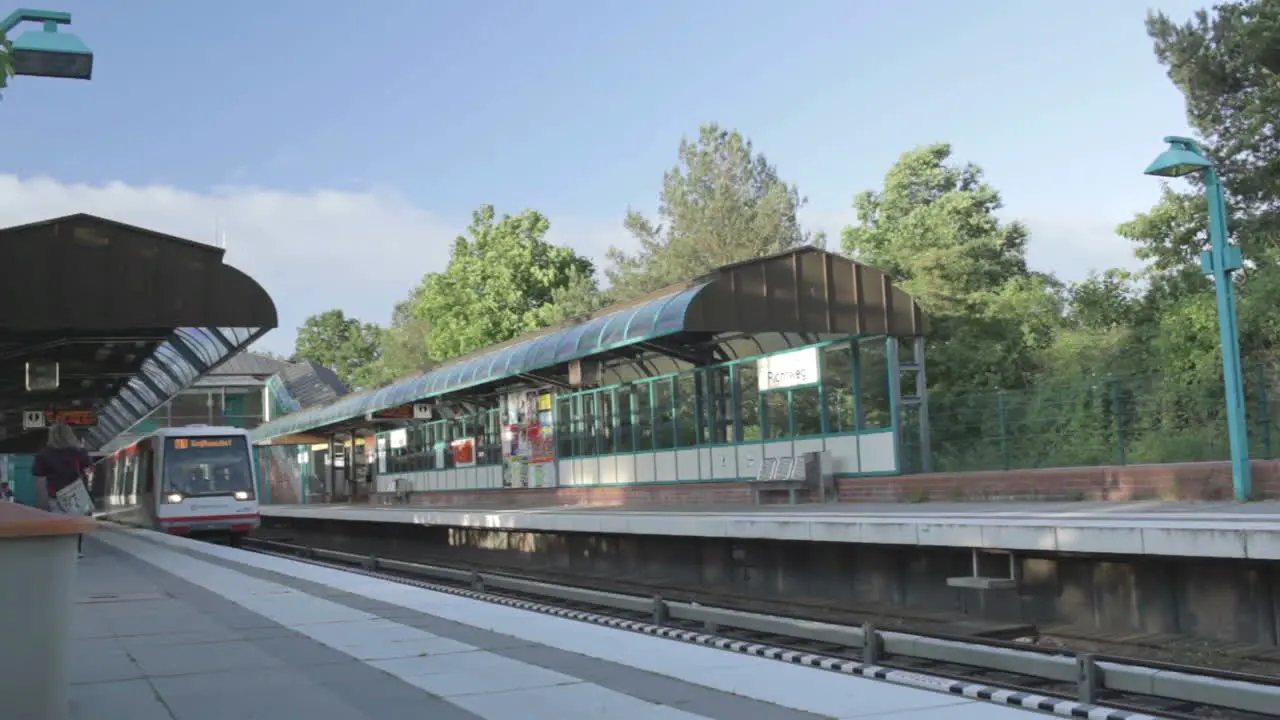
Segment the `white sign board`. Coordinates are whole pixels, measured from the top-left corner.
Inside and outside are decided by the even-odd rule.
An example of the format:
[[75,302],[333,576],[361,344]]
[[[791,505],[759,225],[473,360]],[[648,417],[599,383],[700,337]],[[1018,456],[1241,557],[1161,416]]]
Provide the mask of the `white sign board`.
[[412,410],[413,414],[413,419],[422,420],[428,420],[432,418],[432,409],[430,403],[415,403]]
[[23,410],[23,429],[40,429],[46,427],[46,412],[43,410]]
[[757,362],[758,387],[761,392],[815,384],[819,381],[819,360],[817,348],[806,348],[799,350],[761,358]]

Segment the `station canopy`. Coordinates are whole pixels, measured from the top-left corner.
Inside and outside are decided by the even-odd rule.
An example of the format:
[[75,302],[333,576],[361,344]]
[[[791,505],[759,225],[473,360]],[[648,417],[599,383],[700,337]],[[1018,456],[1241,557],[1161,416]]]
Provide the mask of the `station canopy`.
[[366,414],[442,396],[475,397],[520,384],[549,384],[570,387],[571,363],[587,359],[596,364],[600,384],[610,384],[812,344],[828,338],[863,335],[923,336],[926,324],[918,304],[883,272],[817,248],[807,247],[719,268],[703,276],[550,328],[462,357],[419,375],[405,378],[381,388],[346,396],[332,403],[303,410],[258,427],[253,436],[259,442],[363,421]]
[[[224,249],[85,214],[78,214],[0,230],[0,258],[7,275],[0,287],[3,319],[0,323],[0,452],[32,452],[44,443],[47,435],[37,427],[61,418],[79,428],[89,448],[99,448],[278,324],[275,306],[267,292],[247,274],[223,263]],[[56,366],[57,388],[29,391],[29,372],[47,376]]]

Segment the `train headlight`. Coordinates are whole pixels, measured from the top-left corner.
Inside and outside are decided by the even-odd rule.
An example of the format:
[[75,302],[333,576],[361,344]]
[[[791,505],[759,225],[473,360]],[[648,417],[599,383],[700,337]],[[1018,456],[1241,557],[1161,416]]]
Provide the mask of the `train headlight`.
[[183,495],[179,493],[174,493],[167,495],[165,499],[167,503],[172,504],[176,504],[182,502],[183,499]]
[[250,499],[250,492],[241,490],[243,491],[236,491],[234,494],[234,498],[239,501],[246,501]]

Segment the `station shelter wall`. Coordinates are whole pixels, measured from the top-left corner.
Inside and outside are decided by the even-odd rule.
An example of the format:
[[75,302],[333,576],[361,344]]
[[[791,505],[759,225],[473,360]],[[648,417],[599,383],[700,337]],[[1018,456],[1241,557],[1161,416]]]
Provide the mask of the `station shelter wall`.
[[[898,475],[900,466],[896,404],[890,346],[898,340],[879,336],[843,339],[635,381],[621,385],[547,396],[537,409],[537,423],[555,438],[548,457],[534,458],[531,468],[554,466],[554,472],[532,472],[523,480],[514,480],[503,455],[505,417],[502,409],[491,409],[472,415],[415,424],[376,436],[375,487],[376,492],[503,489],[507,487],[584,486],[753,480],[764,458],[794,457],[813,450],[828,450],[836,476]],[[274,502],[307,502],[308,470],[304,446],[265,447],[259,458],[270,488],[260,496]],[[790,380],[777,388],[762,384],[759,377],[773,365],[784,366]],[[455,440],[471,438],[469,457],[457,456]]]

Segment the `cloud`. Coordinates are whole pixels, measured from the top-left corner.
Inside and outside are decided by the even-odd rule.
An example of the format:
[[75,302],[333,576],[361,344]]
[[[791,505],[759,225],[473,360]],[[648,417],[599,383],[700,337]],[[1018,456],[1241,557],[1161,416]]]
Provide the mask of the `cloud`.
[[[416,206],[393,192],[320,190],[306,194],[248,187],[222,188],[206,194],[166,186],[94,185],[68,184],[48,179],[26,179],[0,174],[0,226],[20,224],[78,212],[84,212],[211,244],[221,235],[227,246],[226,261],[251,275],[273,296],[280,314],[280,328],[262,341],[263,348],[281,352],[291,351],[296,327],[310,314],[336,307],[363,319],[386,322],[395,303],[405,297],[426,272],[443,269],[454,237],[464,229],[470,218],[448,218]],[[599,261],[610,245],[626,241],[620,220],[553,219],[552,239]]]
[[[88,185],[0,175],[0,226],[20,224],[78,212],[94,214],[207,243],[225,239],[228,262],[253,276],[276,300],[281,326],[263,341],[263,348],[286,353],[292,348],[296,328],[309,315],[336,307],[364,320],[387,322],[394,304],[405,297],[426,272],[443,269],[454,237],[466,227],[470,217],[447,217],[416,206],[395,192],[328,190],[299,193],[249,187],[226,187],[202,194],[168,186]],[[1031,265],[1069,280],[1083,279],[1091,268],[1138,267],[1127,243],[1112,233],[1117,220],[1082,220],[1067,216],[1025,218],[1033,233],[1030,251]],[[551,241],[570,246],[602,267],[609,246],[631,247],[631,241],[619,218],[552,217]],[[802,221],[807,229],[827,232],[829,249],[838,250],[841,229],[855,219],[852,210],[803,209]]]
[[[1028,264],[1034,270],[1052,273],[1065,282],[1084,280],[1091,270],[1103,270],[1111,268],[1139,269],[1142,264],[1134,254],[1131,243],[1115,234],[1115,227],[1131,217],[1101,218],[1090,212],[1076,216],[1065,214],[1034,214],[1016,218],[1027,226],[1031,235],[1028,247]],[[806,208],[800,212],[801,222],[807,230],[827,233],[828,250],[839,251],[841,232],[844,227],[857,221],[853,210],[839,211]],[[1006,221],[1016,219],[1012,214],[1004,213]]]

